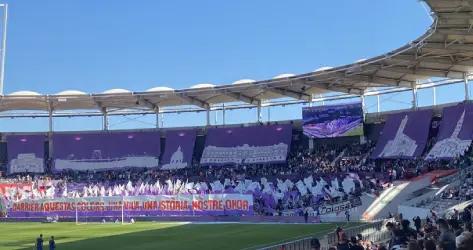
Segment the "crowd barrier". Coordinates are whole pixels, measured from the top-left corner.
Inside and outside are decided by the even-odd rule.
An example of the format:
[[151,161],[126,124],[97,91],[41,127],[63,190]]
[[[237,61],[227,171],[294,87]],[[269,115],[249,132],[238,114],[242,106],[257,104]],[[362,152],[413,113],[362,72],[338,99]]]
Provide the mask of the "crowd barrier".
[[[260,250],[294,250],[311,249],[311,242],[313,238],[318,238],[321,244],[321,250],[328,250],[331,246],[335,246],[337,243],[337,236],[335,230],[323,236],[319,235],[315,235],[281,243],[274,245],[258,248]],[[363,235],[363,240],[372,242],[376,243],[385,242],[390,239],[390,232],[386,229],[385,225],[389,220],[381,220],[375,222],[369,223],[354,227],[348,228],[344,228],[344,232],[348,239],[353,236],[357,236],[359,234]]]

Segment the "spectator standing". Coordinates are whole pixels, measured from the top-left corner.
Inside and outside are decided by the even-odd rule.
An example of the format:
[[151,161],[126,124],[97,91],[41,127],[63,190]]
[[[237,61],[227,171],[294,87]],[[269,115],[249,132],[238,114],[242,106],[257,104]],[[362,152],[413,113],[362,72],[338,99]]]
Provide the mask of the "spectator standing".
[[308,219],[309,215],[307,207],[304,212],[304,219],[305,223],[308,223]]
[[54,235],[53,237],[52,235],[49,241],[49,250],[55,250],[56,248],[56,244],[54,239]]
[[318,238],[313,238],[311,241],[311,249],[314,250],[320,250],[321,244],[320,246],[320,242]]
[[43,236],[41,233],[38,238],[36,240],[36,250],[43,250]]
[[446,220],[440,218],[437,222],[438,228],[440,232],[440,236],[439,237],[437,247],[443,250],[455,250],[456,248],[456,238],[454,234],[450,229],[448,224]]
[[466,224],[470,224],[471,222],[471,213],[470,211],[471,207],[468,207],[464,209],[462,216],[462,221]]
[[417,232],[421,232],[420,231],[422,225],[421,220],[419,216],[415,216],[417,217],[413,217],[415,218],[413,219],[415,227]]
[[364,250],[364,249],[361,245],[358,239],[356,238],[358,237],[352,236],[350,240],[351,242],[350,250]]
[[350,245],[347,238],[345,233],[342,233],[341,236],[341,238],[337,245],[337,250],[351,250]]

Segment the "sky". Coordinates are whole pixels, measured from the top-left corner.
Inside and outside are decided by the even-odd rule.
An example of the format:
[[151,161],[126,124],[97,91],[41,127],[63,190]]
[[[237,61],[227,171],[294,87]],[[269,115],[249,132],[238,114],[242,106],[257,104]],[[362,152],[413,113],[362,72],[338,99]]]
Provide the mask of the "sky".
[[[7,0],[9,8],[5,81],[4,94],[22,90],[30,90],[45,94],[53,94],[64,90],[75,89],[90,93],[99,93],[111,88],[124,88],[133,91],[141,91],[158,86],[166,86],[181,90],[200,83],[227,84],[245,78],[260,80],[268,79],[282,73],[306,73],[323,66],[337,66],[382,54],[406,44],[424,33],[432,22],[424,7],[417,0],[359,0],[319,1],[307,0],[295,1],[261,0],[218,1],[214,0],[188,1],[177,0],[173,1],[148,0],[132,1],[53,0],[39,1]],[[0,131],[46,131],[48,124],[47,119],[0,119]],[[53,127],[58,130],[96,130],[101,128],[101,120],[97,118],[57,118]],[[110,117],[110,129],[154,127],[156,118],[152,116]],[[166,115],[162,124],[166,127],[196,125],[204,125],[206,115],[202,112],[195,114]],[[263,119],[280,120],[301,119],[301,105],[289,107],[271,108],[269,116],[267,110],[263,110]],[[255,122],[256,110],[227,111],[226,123]],[[384,108],[409,106],[409,93],[396,96],[384,96],[382,104]],[[212,116],[212,124],[222,123],[221,114],[217,114]],[[425,95],[427,105],[430,101],[429,92],[419,93],[421,97]],[[372,100],[368,100],[370,111],[375,105]],[[451,100],[448,96],[437,99]]]

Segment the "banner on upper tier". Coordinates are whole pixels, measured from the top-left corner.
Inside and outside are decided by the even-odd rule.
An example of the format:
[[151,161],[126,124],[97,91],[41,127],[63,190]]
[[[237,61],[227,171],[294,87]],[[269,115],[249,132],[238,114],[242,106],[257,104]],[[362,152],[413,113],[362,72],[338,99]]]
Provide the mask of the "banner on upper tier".
[[7,205],[7,216],[11,218],[24,217],[22,218],[51,216],[68,217],[82,216],[93,217],[116,217],[121,216],[122,211],[128,217],[133,216],[137,217],[144,216],[171,216],[194,215],[210,215],[214,216],[223,215],[253,215],[253,195],[231,194],[220,194],[192,195],[188,195],[159,195],[155,196],[99,197],[69,198],[65,198],[34,200],[25,200],[17,202],[12,202]]
[[423,110],[397,113],[388,115],[387,120],[383,128],[382,133],[371,156],[373,158],[413,158],[421,156],[427,144],[433,111],[429,109],[430,110]]
[[53,162],[55,171],[62,171],[67,169],[83,171],[88,170],[96,171],[135,167],[144,168],[153,168],[158,167],[159,163],[160,149],[160,134],[158,131],[146,132],[139,132],[77,133],[53,134],[52,138],[53,148]]
[[459,105],[443,108],[442,117],[436,142],[426,157],[426,159],[445,159],[458,157],[463,155],[469,148],[472,142],[473,136],[473,104],[457,104]]
[[161,169],[178,169],[188,167],[191,165],[195,142],[196,136],[196,130],[180,130],[178,131],[170,131],[166,132],[166,140],[164,152],[161,161]]
[[206,141],[200,163],[205,166],[212,165],[241,164],[268,163],[274,163],[285,162],[291,141],[292,131],[292,126],[288,124],[284,125],[277,125],[257,126],[245,127],[223,128],[209,128],[207,132]]
[[330,105],[326,106],[306,107],[302,108],[303,126],[303,131],[305,135],[314,138],[324,138],[346,136],[358,136],[363,135],[363,111],[361,103],[350,103],[348,104]]
[[8,174],[19,173],[44,173],[44,157],[45,153],[44,149],[45,145],[45,139],[46,139],[44,135],[7,135],[6,139],[7,143],[8,167]]

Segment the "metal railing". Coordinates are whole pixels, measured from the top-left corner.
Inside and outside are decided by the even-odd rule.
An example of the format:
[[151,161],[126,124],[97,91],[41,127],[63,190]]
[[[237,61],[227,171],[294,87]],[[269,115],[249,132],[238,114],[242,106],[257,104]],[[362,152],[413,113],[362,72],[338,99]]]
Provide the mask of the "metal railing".
[[[335,246],[338,242],[337,237],[337,233],[333,231],[329,233],[324,235],[317,235],[306,237],[269,246],[258,248],[260,250],[300,250],[311,249],[311,243],[312,239],[317,238],[319,239],[321,246],[321,250],[328,250],[331,246]],[[363,240],[372,242],[377,243],[384,242],[390,239],[390,232],[386,229],[385,224],[388,222],[385,220],[382,220],[371,223],[369,223],[354,227],[344,229],[344,233],[348,239],[353,236],[362,235]]]

